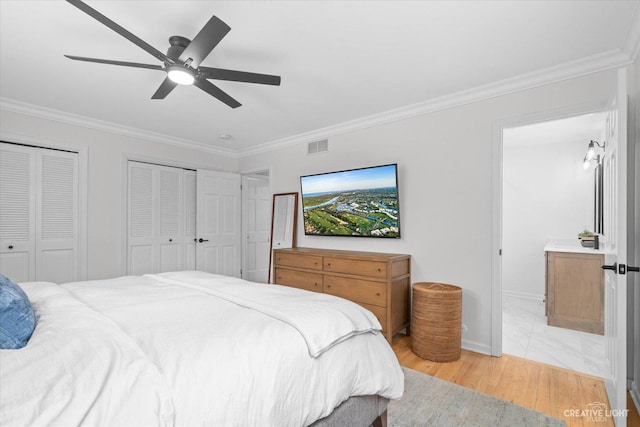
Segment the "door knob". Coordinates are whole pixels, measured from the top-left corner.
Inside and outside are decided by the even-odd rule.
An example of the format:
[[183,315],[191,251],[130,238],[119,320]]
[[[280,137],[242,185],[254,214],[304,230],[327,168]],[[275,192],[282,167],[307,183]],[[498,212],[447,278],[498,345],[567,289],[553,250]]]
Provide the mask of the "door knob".
[[618,267],[617,263],[612,264],[614,265],[603,265],[600,267],[604,270],[611,270],[615,272],[613,273],[617,273],[617,267]]
[[208,242],[209,240],[201,238],[200,239],[199,237],[198,242],[202,243],[204,242]]

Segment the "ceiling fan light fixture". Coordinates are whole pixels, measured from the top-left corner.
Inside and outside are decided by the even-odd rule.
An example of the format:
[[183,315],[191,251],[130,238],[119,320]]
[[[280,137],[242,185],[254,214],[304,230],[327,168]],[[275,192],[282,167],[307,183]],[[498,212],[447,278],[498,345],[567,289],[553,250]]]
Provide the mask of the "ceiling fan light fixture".
[[185,85],[191,85],[194,83],[195,79],[194,73],[189,69],[178,65],[175,65],[168,68],[167,74],[170,80],[178,84]]

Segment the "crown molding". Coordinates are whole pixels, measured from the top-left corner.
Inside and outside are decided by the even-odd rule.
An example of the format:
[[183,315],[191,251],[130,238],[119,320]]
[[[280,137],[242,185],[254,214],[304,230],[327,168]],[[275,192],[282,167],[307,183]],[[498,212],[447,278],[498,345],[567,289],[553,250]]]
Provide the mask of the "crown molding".
[[236,158],[237,154],[235,150],[225,149],[217,147],[212,147],[206,144],[199,142],[182,138],[172,137],[158,133],[101,120],[63,111],[2,97],[0,97],[0,110],[12,112],[87,128],[139,139],[203,151],[228,157]]
[[240,158],[264,153],[296,144],[304,143],[402,120],[501,96],[573,78],[626,66],[633,62],[640,51],[640,14],[636,8],[623,50],[617,49],[511,78],[442,96],[418,103],[284,138],[267,142],[247,149],[236,150],[214,147],[201,142],[174,137],[71,113],[0,97],[0,110],[4,110],[135,138],[198,150],[231,158]]
[[312,141],[406,119],[417,116],[460,106],[554,83],[569,79],[626,66],[632,62],[628,54],[619,49],[610,51],[540,70],[524,74],[511,78],[446,95],[415,104],[353,120],[285,138],[269,142],[247,149],[238,151],[240,157],[259,154],[296,144],[312,142]]

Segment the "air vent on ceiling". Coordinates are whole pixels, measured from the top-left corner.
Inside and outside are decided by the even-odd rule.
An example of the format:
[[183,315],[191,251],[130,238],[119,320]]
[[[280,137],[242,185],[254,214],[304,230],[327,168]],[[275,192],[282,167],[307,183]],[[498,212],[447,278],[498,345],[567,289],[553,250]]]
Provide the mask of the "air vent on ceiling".
[[308,154],[315,154],[328,151],[328,139],[323,139],[325,140],[321,140],[308,143]]

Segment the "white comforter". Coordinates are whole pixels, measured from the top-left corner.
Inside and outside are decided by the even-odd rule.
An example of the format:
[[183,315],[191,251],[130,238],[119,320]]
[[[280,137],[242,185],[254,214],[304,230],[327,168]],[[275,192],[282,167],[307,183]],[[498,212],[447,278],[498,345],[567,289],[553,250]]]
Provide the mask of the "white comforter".
[[26,347],[16,350],[0,350],[0,427],[90,426],[172,426],[174,422],[170,388],[166,380],[133,340],[124,334],[115,323],[77,300],[66,290],[52,283],[41,282],[21,284],[34,306],[38,319],[36,328]]
[[[187,272],[139,277],[133,276],[107,280],[72,283],[62,286],[107,321],[113,321],[123,332],[122,339],[133,345],[131,351],[146,355],[147,368],[157,368],[156,383],[156,412],[168,425],[174,412],[176,426],[300,426],[307,425],[331,413],[333,409],[350,396],[376,394],[390,398],[399,398],[403,391],[403,375],[393,351],[378,330],[379,324],[369,312],[345,300],[274,285],[260,285],[235,279],[193,272]],[[48,363],[43,352],[35,362],[42,369],[63,366],[60,361]],[[65,369],[67,376],[95,375],[88,369]],[[88,422],[84,425],[132,425],[132,423]],[[137,413],[147,409],[128,396]],[[167,384],[171,392],[171,407],[164,396]],[[110,407],[96,409],[101,416],[107,416]],[[95,341],[101,342],[100,331],[93,328]],[[141,420],[134,425],[162,425]],[[22,390],[15,381],[8,390]],[[28,406],[36,412],[47,405]],[[77,425],[81,421],[51,425]],[[82,357],[93,357],[86,348]],[[308,303],[319,298],[324,304]],[[324,307],[318,314],[312,306]],[[69,378],[67,388],[74,390]],[[85,324],[76,318],[74,324]],[[3,366],[2,384],[6,378]],[[1,413],[5,406],[3,393]],[[10,363],[19,364],[17,358]]]

